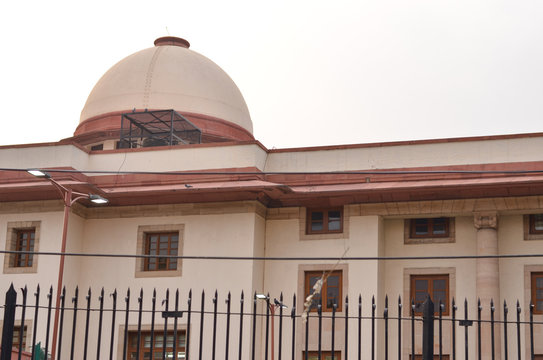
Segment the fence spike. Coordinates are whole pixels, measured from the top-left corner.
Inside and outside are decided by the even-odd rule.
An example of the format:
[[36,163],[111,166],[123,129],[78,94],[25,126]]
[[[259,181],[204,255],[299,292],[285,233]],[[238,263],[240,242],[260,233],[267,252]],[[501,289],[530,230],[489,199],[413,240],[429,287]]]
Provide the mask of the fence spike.
[[295,342],[296,326],[295,321],[296,323],[296,295],[294,292],[293,297],[293,303],[291,311],[292,327],[292,331],[291,338],[292,336],[291,349],[291,359],[295,359]]
[[516,306],[517,314],[516,319],[517,339],[517,355],[518,359],[521,359],[521,336],[520,331],[521,333],[520,326],[520,321],[521,309],[520,304],[518,298],[517,300]]
[[15,290],[12,282],[5,296],[4,316],[4,320],[2,332],[2,338],[1,359],[12,359],[13,328],[15,323],[15,315],[17,303],[17,293]]
[[59,323],[58,340],[57,351],[58,351],[56,355],[58,360],[59,359],[61,358],[62,340],[63,328],[65,305],[66,292],[66,288],[64,285],[62,291],[60,298],[60,316]]
[[200,329],[199,350],[199,360],[203,360],[203,338],[204,324],[204,320],[205,296],[205,292],[206,291],[202,290],[201,300],[200,321]]

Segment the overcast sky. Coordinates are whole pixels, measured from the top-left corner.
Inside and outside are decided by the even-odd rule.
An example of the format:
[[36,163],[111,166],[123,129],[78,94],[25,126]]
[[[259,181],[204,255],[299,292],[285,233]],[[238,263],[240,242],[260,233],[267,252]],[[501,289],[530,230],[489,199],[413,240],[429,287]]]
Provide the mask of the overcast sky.
[[218,1],[195,0],[159,1],[40,1],[0,1],[0,30],[1,48],[0,65],[1,145],[53,141],[72,136],[87,97],[96,82],[113,64],[132,53],[152,46],[155,38],[168,35],[183,37],[190,41],[192,49],[210,58],[227,72],[239,87],[248,105],[254,126],[254,136],[268,147],[291,147],[533,132],[543,131],[543,1],[406,0],[341,1]]

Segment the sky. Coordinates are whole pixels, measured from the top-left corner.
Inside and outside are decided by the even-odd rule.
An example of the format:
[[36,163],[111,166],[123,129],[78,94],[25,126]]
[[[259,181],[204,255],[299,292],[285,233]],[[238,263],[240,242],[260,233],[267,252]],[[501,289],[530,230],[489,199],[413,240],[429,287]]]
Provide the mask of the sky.
[[337,1],[304,0],[248,1],[236,0],[160,1],[41,1],[1,1],[0,6],[0,93],[1,117],[0,145],[56,141],[72,136],[88,95],[99,78],[114,64],[130,54],[152,46],[156,38],[167,35],[183,37],[191,43],[191,48],[211,59],[227,72],[241,90],[250,111],[256,138],[269,148],[279,148],[522,133],[543,131],[543,1],[539,0],[378,0]]

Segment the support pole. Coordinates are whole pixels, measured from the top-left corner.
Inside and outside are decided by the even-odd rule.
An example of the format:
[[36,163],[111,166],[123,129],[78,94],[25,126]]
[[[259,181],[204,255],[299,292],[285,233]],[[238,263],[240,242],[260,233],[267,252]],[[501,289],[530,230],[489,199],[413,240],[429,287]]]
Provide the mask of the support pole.
[[64,216],[61,249],[57,287],[55,311],[53,333],[51,353],[51,359],[55,360],[56,349],[58,333],[59,324],[60,306],[61,295],[62,291],[63,277],[65,256],[67,235],[69,215],[70,210],[72,202],[72,190],[68,188],[64,195]]

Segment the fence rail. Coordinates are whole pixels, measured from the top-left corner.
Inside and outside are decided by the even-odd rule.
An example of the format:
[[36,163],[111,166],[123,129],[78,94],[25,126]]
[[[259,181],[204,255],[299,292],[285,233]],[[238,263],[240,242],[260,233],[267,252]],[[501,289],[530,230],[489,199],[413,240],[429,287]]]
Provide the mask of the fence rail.
[[[190,290],[185,303],[181,305],[179,289],[172,294],[167,289],[163,299],[158,299],[156,290],[145,300],[143,289],[134,295],[128,289],[123,299],[116,290],[108,294],[103,289],[95,296],[90,288],[83,297],[76,287],[71,298],[62,290],[60,308],[52,307],[53,287],[44,296],[39,286],[32,295],[25,286],[18,293],[12,285],[6,293],[3,318],[1,360],[12,359],[12,346],[18,349],[18,359],[22,359],[23,350],[31,350],[31,359],[36,359],[40,346],[36,346],[39,339],[45,354],[54,354],[54,359],[213,359],[273,359],[328,359],[332,360],[365,359],[452,359],[473,357],[522,359],[522,354],[534,360],[534,327],[543,323],[534,321],[534,306],[530,303],[527,321],[521,321],[522,308],[517,300],[514,310],[516,317],[510,322],[508,305],[504,301],[501,320],[496,318],[496,307],[490,302],[486,320],[482,304],[478,302],[476,319],[470,318],[467,299],[463,304],[463,318],[458,317],[459,308],[453,298],[449,316],[444,317],[445,307],[441,302],[435,305],[428,297],[422,306],[422,317],[412,300],[406,312],[401,298],[391,307],[387,296],[380,312],[374,296],[367,306],[359,295],[352,312],[348,296],[344,298],[342,311],[338,313],[336,303],[330,312],[325,312],[319,303],[315,309],[297,308],[296,294],[289,305],[282,293],[277,300],[267,295],[246,297],[241,291],[238,304],[234,302],[230,293],[220,301],[217,291],[209,299],[203,290],[199,301]],[[52,315],[54,311],[60,311],[59,334],[56,350],[51,349]],[[457,354],[458,337],[462,338],[458,331],[463,331],[463,354]],[[528,349],[524,351],[522,338],[526,331]],[[482,354],[485,342],[490,345],[490,354]],[[494,350],[502,334],[503,349]],[[485,338],[482,327],[490,328],[490,336]],[[472,344],[470,332],[475,332],[476,346]],[[24,345],[30,330],[32,334],[30,344]],[[363,316],[365,306],[370,311]],[[445,353],[444,348],[448,343],[449,351]]]

